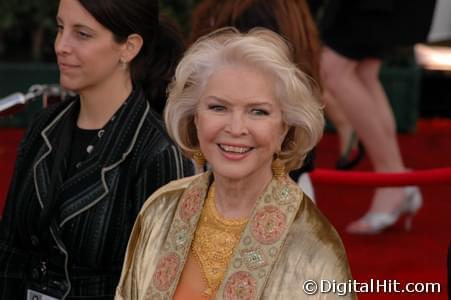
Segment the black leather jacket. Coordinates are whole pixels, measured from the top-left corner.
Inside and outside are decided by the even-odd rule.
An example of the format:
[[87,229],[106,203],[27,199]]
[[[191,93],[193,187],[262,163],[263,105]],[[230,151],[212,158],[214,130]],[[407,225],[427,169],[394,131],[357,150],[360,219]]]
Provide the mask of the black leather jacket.
[[62,169],[57,183],[59,190],[55,212],[51,216],[51,225],[39,231],[39,220],[42,209],[46,207],[52,167],[60,138],[59,128],[71,120],[70,115],[78,113],[79,99],[66,100],[54,107],[43,111],[31,125],[20,147],[3,217],[0,226],[0,299],[23,299],[29,286],[65,299],[112,299],[118,281],[129,236],[136,216],[147,197],[159,187],[172,180],[192,174],[191,162],[183,159],[180,152],[167,135],[160,119],[150,108],[141,90],[136,89],[113,120],[106,126],[104,136],[98,141],[89,157],[79,166],[76,173],[64,179]]

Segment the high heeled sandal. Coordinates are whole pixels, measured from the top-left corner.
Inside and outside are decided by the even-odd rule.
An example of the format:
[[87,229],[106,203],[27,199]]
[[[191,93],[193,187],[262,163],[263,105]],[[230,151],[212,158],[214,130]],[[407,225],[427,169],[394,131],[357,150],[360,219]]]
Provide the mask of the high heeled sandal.
[[[363,144],[359,141],[355,132],[353,132],[347,144],[345,152],[341,154],[339,158],[336,162],[335,167],[338,170],[349,170],[355,167],[364,157],[365,151]],[[357,148],[353,147],[357,141]]]
[[350,230],[349,225],[347,230],[349,233],[360,234],[374,234],[379,233],[393,225],[403,216],[405,216],[404,223],[404,228],[406,231],[410,231],[412,227],[412,218],[422,206],[422,195],[418,187],[414,186],[404,187],[404,198],[398,208],[391,212],[369,212],[360,219],[350,225],[361,222],[368,225],[368,229],[362,230]]

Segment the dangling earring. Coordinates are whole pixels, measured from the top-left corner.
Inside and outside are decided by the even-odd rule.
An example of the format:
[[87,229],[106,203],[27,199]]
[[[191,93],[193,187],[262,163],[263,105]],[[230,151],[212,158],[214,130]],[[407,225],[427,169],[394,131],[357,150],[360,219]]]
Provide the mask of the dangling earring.
[[196,150],[193,155],[192,157],[196,165],[197,172],[195,173],[199,173],[204,171],[204,167],[206,162],[206,160],[203,154],[200,150]]
[[272,168],[273,176],[277,179],[283,178],[286,174],[285,168],[285,164],[281,161],[278,154],[276,154],[276,158],[272,161],[271,168]]

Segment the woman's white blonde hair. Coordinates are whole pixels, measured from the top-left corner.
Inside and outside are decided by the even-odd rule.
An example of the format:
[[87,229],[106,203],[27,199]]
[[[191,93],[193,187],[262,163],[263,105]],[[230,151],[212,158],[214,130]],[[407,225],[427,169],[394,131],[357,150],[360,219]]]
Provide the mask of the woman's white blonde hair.
[[185,53],[176,70],[174,78],[169,87],[169,95],[164,113],[164,117],[168,132],[171,137],[180,147],[186,156],[191,157],[200,149],[194,119],[199,99],[210,76],[221,67],[233,65],[250,67],[270,75],[274,80],[276,98],[280,103],[282,109],[283,121],[288,128],[288,132],[281,146],[281,150],[277,155],[284,163],[287,171],[299,168],[302,164],[306,155],[319,141],[322,135],[324,127],[323,105],[319,102],[319,94],[317,86],[310,77],[300,70],[293,62],[290,48],[287,42],[277,34],[269,30],[261,28],[256,28],[246,33],[240,33],[236,29],[230,27],[220,29],[198,39]]

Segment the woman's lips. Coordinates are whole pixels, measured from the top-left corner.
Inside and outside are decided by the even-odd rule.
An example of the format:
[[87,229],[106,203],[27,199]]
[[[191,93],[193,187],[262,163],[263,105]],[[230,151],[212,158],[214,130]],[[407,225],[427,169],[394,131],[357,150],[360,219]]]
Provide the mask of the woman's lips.
[[60,63],[62,62],[58,63],[60,71],[62,72],[71,71],[76,69],[80,67],[77,65],[65,63]]
[[253,147],[241,146],[234,145],[218,144],[218,147],[223,156],[227,159],[238,161],[236,160],[241,160],[248,156],[250,152],[254,149]]
[[218,145],[222,150],[226,152],[237,153],[242,154],[247,152],[251,150],[252,149],[251,147],[243,146],[238,146],[222,144],[218,144]]

